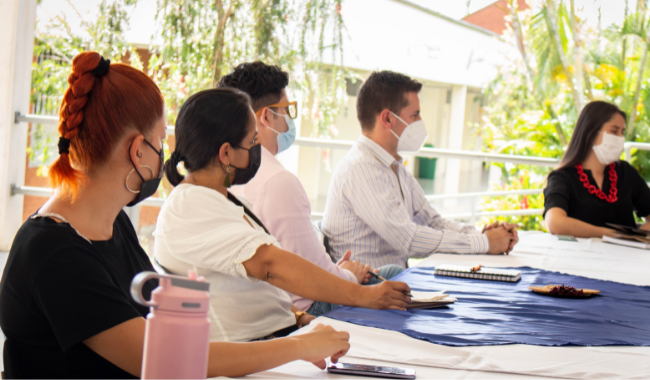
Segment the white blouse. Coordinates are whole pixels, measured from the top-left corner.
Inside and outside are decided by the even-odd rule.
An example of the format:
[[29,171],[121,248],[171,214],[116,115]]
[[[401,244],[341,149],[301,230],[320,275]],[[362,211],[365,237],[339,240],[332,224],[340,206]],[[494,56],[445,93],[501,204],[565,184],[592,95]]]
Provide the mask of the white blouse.
[[280,246],[274,237],[265,233],[262,227],[249,218],[250,225],[246,222],[244,209],[231,202],[219,192],[205,187],[186,184],[181,184],[173,189],[160,211],[155,231],[154,256],[161,265],[173,273],[186,276],[189,269],[193,269],[210,283],[211,303],[210,307],[211,341],[226,341],[241,342],[263,337],[276,331],[295,324],[295,317],[291,310],[292,305],[290,297],[286,292],[267,283],[248,276],[242,263],[250,259],[263,244]]

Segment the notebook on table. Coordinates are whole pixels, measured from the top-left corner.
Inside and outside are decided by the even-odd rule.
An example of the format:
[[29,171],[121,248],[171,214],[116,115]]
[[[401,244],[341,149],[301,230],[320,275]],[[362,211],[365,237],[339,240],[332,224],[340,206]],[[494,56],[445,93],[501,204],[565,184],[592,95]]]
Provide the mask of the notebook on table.
[[646,249],[650,249],[650,239],[639,236],[631,235],[622,235],[622,234],[616,237],[603,236],[603,241],[608,243],[631,247],[635,248]]
[[628,226],[609,223],[606,223],[607,226],[612,228],[620,232],[627,237],[629,235],[636,236],[640,236],[648,238],[650,238],[650,231],[638,228]]
[[481,267],[478,271],[474,271],[472,266],[462,265],[456,265],[446,264],[444,265],[440,265],[435,268],[434,275],[458,277],[465,278],[486,280],[495,281],[516,282],[521,279],[521,272],[517,270],[492,268]]
[[411,294],[413,295],[411,304],[407,305],[406,309],[426,309],[443,307],[453,303],[457,301],[457,299],[448,295],[443,292],[412,291]]

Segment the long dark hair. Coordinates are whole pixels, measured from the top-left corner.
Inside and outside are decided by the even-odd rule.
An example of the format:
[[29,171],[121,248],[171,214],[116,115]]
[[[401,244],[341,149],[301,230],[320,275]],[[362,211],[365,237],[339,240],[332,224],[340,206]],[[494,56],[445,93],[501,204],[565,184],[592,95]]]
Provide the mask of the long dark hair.
[[172,186],[176,186],[185,178],[177,170],[178,163],[182,161],[188,172],[199,170],[209,166],[218,155],[222,144],[229,143],[234,146],[240,146],[247,134],[247,127],[253,118],[250,97],[243,92],[232,88],[217,88],[201,91],[191,96],[181,107],[175,125],[175,135],[176,141],[175,150],[170,158],[165,163],[165,174]]
[[627,122],[627,115],[615,105],[604,101],[593,101],[586,105],[580,114],[566,152],[563,157],[557,170],[569,167],[573,167],[583,162],[588,156],[593,146],[595,140],[603,125],[611,119],[616,114],[620,114]]

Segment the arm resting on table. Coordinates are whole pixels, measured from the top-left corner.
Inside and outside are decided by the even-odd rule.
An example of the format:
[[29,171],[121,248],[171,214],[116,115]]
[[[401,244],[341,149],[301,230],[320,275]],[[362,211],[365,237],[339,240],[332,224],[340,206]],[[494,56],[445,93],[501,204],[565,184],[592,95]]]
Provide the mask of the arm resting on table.
[[553,207],[547,211],[545,217],[546,225],[550,233],[556,235],[567,235],[577,237],[587,238],[596,237],[600,238],[605,235],[611,236],[616,233],[613,230],[602,227],[598,227],[574,218],[568,217],[566,211],[558,207]]
[[374,286],[363,286],[343,279],[292,253],[271,245],[262,245],[257,250],[254,256],[242,263],[249,276],[265,281],[281,289],[308,299],[337,304],[378,309],[390,308],[395,309],[404,309],[411,299],[402,292],[410,292],[410,288],[405,283],[387,281]]
[[[328,326],[319,325],[311,332],[300,336],[283,338],[266,341],[246,343],[211,342],[209,347],[208,368],[208,377],[224,376],[229,377],[237,377],[270,369],[297,360],[305,360],[311,362],[323,370],[325,366],[324,358],[330,356],[334,362],[347,353],[349,346],[349,334],[345,332],[338,332]],[[146,321],[140,317],[129,320],[102,332],[84,341],[87,346],[105,359],[134,376],[140,377],[142,365],[144,340]]]

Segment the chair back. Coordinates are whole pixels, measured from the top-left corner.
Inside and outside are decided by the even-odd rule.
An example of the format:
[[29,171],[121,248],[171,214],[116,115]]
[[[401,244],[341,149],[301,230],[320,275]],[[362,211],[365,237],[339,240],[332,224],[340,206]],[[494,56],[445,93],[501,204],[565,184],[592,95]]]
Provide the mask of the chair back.
[[314,228],[319,239],[325,248],[326,251],[330,258],[333,262],[337,261],[332,257],[331,248],[329,243],[329,239],[323,232],[321,228],[321,221],[313,221],[312,224]]

